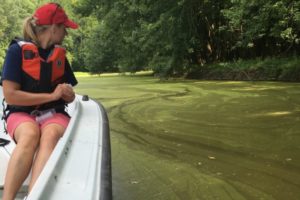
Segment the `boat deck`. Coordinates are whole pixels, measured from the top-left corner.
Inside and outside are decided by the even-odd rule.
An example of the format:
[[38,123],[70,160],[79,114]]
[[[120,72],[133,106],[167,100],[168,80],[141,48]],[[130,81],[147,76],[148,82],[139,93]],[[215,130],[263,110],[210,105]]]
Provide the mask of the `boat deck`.
[[[110,151],[109,126],[106,113],[102,105],[90,99],[85,101],[80,95],[76,95],[76,99],[68,108],[68,112],[72,117],[64,135],[58,143],[36,183],[26,200],[35,200],[39,199],[48,200],[64,199],[65,200],[100,199],[107,200],[112,199],[111,188],[111,168]],[[26,194],[28,181],[25,181],[23,187],[19,193],[17,199],[23,199]],[[2,189],[0,190],[0,196],[2,196]],[[0,182],[0,188],[4,184]],[[0,138],[4,135],[0,133]],[[1,133],[4,132],[0,129]],[[3,158],[0,162],[2,163]]]

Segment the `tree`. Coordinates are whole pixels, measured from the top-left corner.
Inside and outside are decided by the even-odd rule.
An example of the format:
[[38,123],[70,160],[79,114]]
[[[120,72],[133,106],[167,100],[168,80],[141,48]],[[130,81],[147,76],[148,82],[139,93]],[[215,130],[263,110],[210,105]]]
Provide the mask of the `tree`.
[[[300,54],[300,2],[289,0],[264,0],[260,1],[246,0],[165,0],[137,0],[133,1],[121,0],[57,0],[64,8],[70,17],[79,23],[80,29],[75,31],[71,31],[65,41],[65,45],[69,51],[68,58],[72,63],[75,70],[88,71],[99,73],[110,71],[128,71],[133,72],[145,69],[151,69],[160,76],[171,76],[182,75],[194,69],[200,69],[207,63],[270,56]],[[46,2],[45,0],[34,1],[30,0],[23,1],[19,0],[12,2],[8,0],[0,0],[2,4],[0,11],[2,17],[0,21],[0,34],[2,38],[1,43],[0,62],[3,62],[5,51],[10,40],[15,36],[21,34],[20,29],[21,22],[25,16],[30,16],[36,7]]]
[[22,34],[22,27],[23,19],[26,17],[31,15],[35,5],[33,1],[27,0],[18,0],[14,1],[6,0],[0,0],[1,7],[0,10],[0,14],[1,18],[0,23],[0,35],[1,39],[0,44],[0,62],[1,70],[3,64],[6,51],[10,42],[14,37],[21,36]]
[[224,15],[228,21],[224,25],[223,29],[233,35],[235,37],[231,40],[232,44],[232,48],[235,50],[239,50],[240,54],[236,51],[235,52],[235,57],[240,57],[245,58],[261,56],[263,57],[268,56],[276,55],[284,53],[289,53],[296,52],[300,42],[299,37],[299,29],[300,31],[299,22],[300,5],[299,1],[295,1],[283,0],[279,1],[271,0],[257,1],[251,0],[249,1],[242,0],[238,1],[233,1],[231,7],[223,10]]

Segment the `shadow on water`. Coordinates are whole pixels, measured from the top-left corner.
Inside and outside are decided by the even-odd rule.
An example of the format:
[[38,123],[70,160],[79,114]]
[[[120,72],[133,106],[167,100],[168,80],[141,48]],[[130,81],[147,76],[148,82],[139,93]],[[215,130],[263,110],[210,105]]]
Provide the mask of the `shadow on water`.
[[108,110],[111,129],[114,199],[161,200],[232,199],[256,199],[277,200],[286,199],[293,200],[300,199],[300,102],[300,84],[263,82],[254,82],[190,81],[158,83],[155,79],[148,77],[138,78],[130,77],[112,77],[95,79],[83,78],[79,81],[84,84],[76,89],[79,93],[86,93],[102,102]]

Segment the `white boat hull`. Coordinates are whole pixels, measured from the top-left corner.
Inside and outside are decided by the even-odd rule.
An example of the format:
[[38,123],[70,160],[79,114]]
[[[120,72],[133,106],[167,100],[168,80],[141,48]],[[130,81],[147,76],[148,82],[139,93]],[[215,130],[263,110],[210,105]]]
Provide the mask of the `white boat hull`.
[[[111,184],[111,166],[110,151],[109,126],[107,116],[103,106],[92,100],[83,101],[81,95],[76,95],[76,99],[68,108],[68,112],[72,117],[64,135],[59,141],[48,161],[46,165],[27,198],[27,200],[88,200],[97,200],[95,199],[107,200],[112,199]],[[12,140],[10,144],[0,148],[0,187],[3,186],[5,173],[10,155],[15,145]],[[0,138],[5,138],[10,140],[9,136],[3,134],[3,130],[1,130]],[[25,181],[24,187],[29,181]]]

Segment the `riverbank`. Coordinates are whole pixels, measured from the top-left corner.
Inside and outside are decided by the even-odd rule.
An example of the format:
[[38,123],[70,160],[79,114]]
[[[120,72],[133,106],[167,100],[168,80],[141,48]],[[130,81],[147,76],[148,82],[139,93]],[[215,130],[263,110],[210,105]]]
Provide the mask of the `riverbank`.
[[191,72],[187,74],[186,78],[191,79],[214,80],[225,80],[248,81],[277,81],[300,82],[300,60],[298,56],[293,57],[273,58],[258,59],[248,60],[238,60],[234,62],[222,62],[213,64],[205,65],[201,67],[195,67]]

